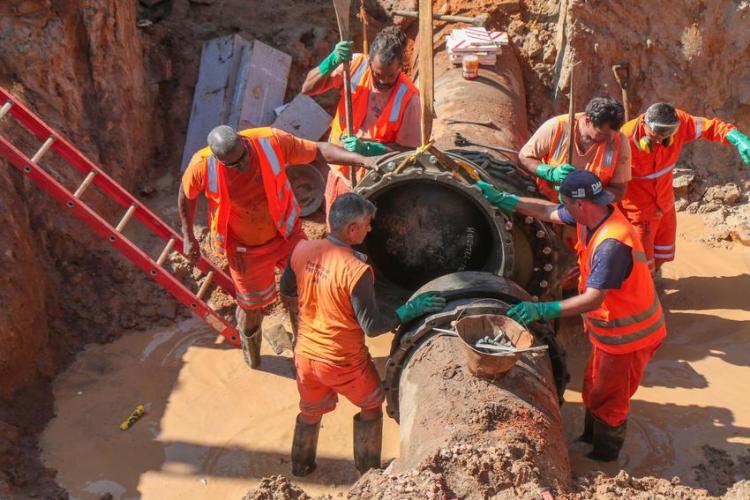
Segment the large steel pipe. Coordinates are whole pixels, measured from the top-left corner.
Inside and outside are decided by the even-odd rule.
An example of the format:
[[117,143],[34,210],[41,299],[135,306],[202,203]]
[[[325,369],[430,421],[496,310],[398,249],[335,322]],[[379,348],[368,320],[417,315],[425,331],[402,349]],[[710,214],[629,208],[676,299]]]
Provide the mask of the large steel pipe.
[[[388,414],[399,419],[401,440],[400,457],[396,466],[396,472],[418,469],[457,446],[468,446],[474,449],[497,448],[507,461],[503,466],[530,475],[524,480],[555,489],[564,489],[569,481],[570,471],[559,406],[559,395],[567,381],[563,354],[547,324],[535,324],[532,328],[537,344],[549,345],[549,354],[525,354],[508,373],[498,380],[490,381],[474,377],[467,368],[460,340],[434,329],[451,329],[451,322],[459,318],[480,314],[504,314],[511,304],[530,299],[529,294],[509,280],[488,273],[466,272],[444,276],[427,284],[415,293],[439,290],[449,301],[443,311],[408,325],[400,332],[386,367],[386,387],[388,398]],[[477,488],[489,485],[477,477]],[[455,481],[464,486],[472,482]]]

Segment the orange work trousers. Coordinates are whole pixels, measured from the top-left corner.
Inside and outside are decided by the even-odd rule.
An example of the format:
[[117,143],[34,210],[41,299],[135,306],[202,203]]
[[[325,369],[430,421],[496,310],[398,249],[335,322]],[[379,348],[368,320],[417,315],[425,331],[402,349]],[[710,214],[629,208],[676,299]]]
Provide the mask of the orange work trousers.
[[646,367],[661,343],[626,354],[614,354],[608,353],[593,345],[584,374],[582,398],[585,406],[591,414],[608,425],[614,427],[622,425],[627,419],[630,398],[634,395],[641,381]]

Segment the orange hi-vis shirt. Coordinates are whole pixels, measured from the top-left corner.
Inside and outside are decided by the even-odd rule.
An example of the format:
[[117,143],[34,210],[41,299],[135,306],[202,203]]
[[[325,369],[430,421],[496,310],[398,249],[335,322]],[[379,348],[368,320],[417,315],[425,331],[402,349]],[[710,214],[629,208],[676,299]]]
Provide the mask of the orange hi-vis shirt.
[[290,259],[291,268],[296,276],[299,308],[298,334],[295,347],[295,355],[340,366],[351,366],[365,361],[369,354],[365,342],[365,335],[356,317],[351,300],[352,290],[366,272],[372,272],[371,267],[357,257],[350,247],[338,245],[327,239],[301,241],[294,250]]
[[[405,74],[401,72],[385,102],[385,106],[376,118],[371,113],[371,100],[374,100],[374,93],[371,88],[372,73],[365,55],[359,54],[354,57],[350,66],[351,76],[353,129],[358,137],[370,139],[382,143],[397,143],[409,147],[419,147],[420,135],[419,116],[415,111],[419,109],[419,91]],[[342,91],[336,114],[331,124],[330,143],[341,145],[341,136],[346,132],[344,91]],[[349,182],[349,166],[331,165],[332,170]],[[358,179],[367,172],[362,168],[357,171]],[[406,134],[401,132],[404,125],[408,130]],[[403,139],[407,139],[408,143],[403,143]]]
[[680,124],[678,130],[671,138],[668,144],[644,144],[642,140],[645,135],[645,126],[643,114],[624,124],[621,130],[628,139],[632,155],[632,179],[628,185],[626,193],[619,206],[631,221],[646,221],[657,218],[662,214],[674,209],[673,171],[679,159],[683,146],[687,143],[701,138],[709,141],[727,144],[726,135],[736,127],[721,120],[693,116],[678,108],[677,113]]
[[[577,169],[590,171],[597,175],[605,187],[612,183],[626,183],[630,179],[629,154],[623,135],[618,132],[613,132],[611,140],[601,144],[593,144],[588,151],[580,151],[578,141],[574,141],[573,164]],[[569,138],[569,115],[560,115],[548,120],[537,130],[521,151],[524,155],[539,159],[542,163],[552,166],[558,166],[567,162]],[[546,180],[536,177],[535,181],[541,193],[550,200],[554,202],[558,202],[558,194],[553,184]],[[579,121],[585,113],[577,113],[574,118]],[[578,138],[578,122],[574,128],[574,132]]]
[[618,209],[614,208],[612,214],[596,230],[586,244],[588,228],[582,224],[577,225],[578,239],[576,247],[580,269],[579,292],[584,294],[591,267],[592,259],[599,245],[608,239],[614,239],[632,248],[633,266],[630,274],[619,289],[608,290],[604,300],[598,308],[583,314],[584,326],[593,345],[611,354],[625,354],[659,344],[666,335],[665,319],[647,262],[647,258],[640,240],[634,228]]
[[[226,168],[219,161],[217,167],[222,170],[229,200],[228,235],[242,245],[255,246],[265,244],[274,238],[279,231],[271,214],[265,188],[260,154],[255,150],[253,141],[246,141],[250,152],[250,165],[245,173],[236,169]],[[317,155],[317,147],[314,142],[299,138],[280,130],[274,129],[246,129],[238,133],[243,137],[254,138],[259,131],[266,130],[275,141],[280,153],[279,164],[270,166],[272,170],[286,168],[285,164],[306,164],[314,161]],[[187,199],[194,199],[202,192],[207,192],[218,182],[209,175],[208,160],[213,155],[207,146],[194,155],[182,178],[182,186]]]

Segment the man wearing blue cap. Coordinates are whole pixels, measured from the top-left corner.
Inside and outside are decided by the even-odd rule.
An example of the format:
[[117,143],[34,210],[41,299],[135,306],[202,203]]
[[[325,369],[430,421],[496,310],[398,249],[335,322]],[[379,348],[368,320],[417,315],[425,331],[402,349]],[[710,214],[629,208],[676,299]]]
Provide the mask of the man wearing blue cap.
[[592,346],[584,376],[582,396],[586,411],[584,431],[579,440],[594,444],[589,458],[604,461],[616,460],[624,441],[630,399],[639,386],[646,366],[666,334],[664,316],[651,276],[642,244],[635,229],[621,212],[611,204],[615,199],[603,186],[601,181],[593,172],[578,170],[569,174],[560,186],[561,205],[535,198],[525,198],[496,190],[489,184],[481,181],[477,183],[485,198],[506,213],[518,212],[547,222],[575,225],[578,235],[576,249],[580,270],[579,295],[560,301],[540,302],[519,302],[506,311],[509,317],[523,324],[580,314]]

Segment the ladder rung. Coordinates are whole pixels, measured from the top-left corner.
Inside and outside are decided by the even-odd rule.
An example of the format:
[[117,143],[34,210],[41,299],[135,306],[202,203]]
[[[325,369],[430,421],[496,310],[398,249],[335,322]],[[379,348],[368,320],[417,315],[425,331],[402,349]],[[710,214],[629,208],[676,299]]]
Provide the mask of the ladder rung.
[[12,105],[12,101],[8,100],[1,108],[0,106],[0,118],[1,120],[10,109]]
[[214,275],[214,271],[209,271],[204,282],[201,286],[196,296],[197,296],[198,299],[202,299],[203,296],[207,290],[210,285]]
[[73,196],[79,199],[89,186],[93,180],[96,174],[92,169],[83,181],[79,186],[75,192]]
[[42,145],[39,150],[35,153],[31,160],[32,163],[37,163],[41,158],[49,149],[54,141],[54,136],[50,136]]
[[171,252],[173,247],[175,243],[175,238],[170,238],[161,253],[157,260],[157,265],[161,266]]
[[129,221],[135,211],[137,207],[134,203],[128,209],[116,227],[116,232],[121,232]]

